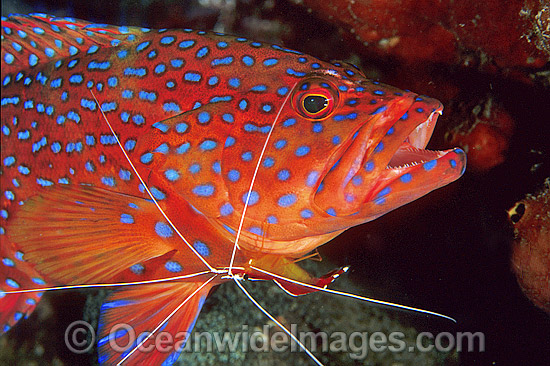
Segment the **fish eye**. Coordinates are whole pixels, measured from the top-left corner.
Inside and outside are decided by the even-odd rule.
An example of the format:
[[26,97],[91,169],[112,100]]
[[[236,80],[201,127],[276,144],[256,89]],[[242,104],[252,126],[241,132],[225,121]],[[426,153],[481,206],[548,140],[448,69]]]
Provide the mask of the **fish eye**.
[[338,90],[323,78],[311,78],[306,81],[303,81],[295,90],[292,100],[294,109],[304,118],[317,121],[325,119],[330,116],[337,106],[338,98]]
[[321,95],[309,94],[311,95],[305,95],[302,99],[302,105],[305,110],[309,113],[313,115],[321,112],[329,106],[329,100],[325,96]]

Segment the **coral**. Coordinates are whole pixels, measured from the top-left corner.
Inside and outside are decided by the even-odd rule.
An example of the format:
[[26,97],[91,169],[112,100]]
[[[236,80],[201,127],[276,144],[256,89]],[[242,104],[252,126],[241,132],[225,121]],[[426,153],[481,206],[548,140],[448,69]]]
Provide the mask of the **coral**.
[[512,268],[516,275],[519,284],[526,296],[537,306],[545,311],[550,315],[550,200],[549,196],[550,190],[550,179],[546,179],[546,188],[537,195],[528,195],[508,211],[509,217],[514,226],[515,238],[512,256]]
[[504,162],[509,145],[509,141],[514,129],[514,121],[504,108],[499,104],[494,102],[494,97],[489,94],[474,107],[472,108],[465,104],[459,105],[458,111],[452,114],[453,123],[456,127],[446,133],[445,138],[450,146],[454,146],[458,145],[464,149],[468,156],[468,166],[477,171],[486,171]]
[[[371,50],[380,55],[390,55],[400,58],[406,63],[434,62],[447,64],[452,63],[468,65],[496,63],[497,67],[541,67],[549,60],[550,52],[548,48],[549,28],[548,14],[550,10],[548,3],[543,0],[515,0],[503,2],[496,0],[483,1],[471,0],[460,1],[436,0],[294,0],[314,11],[321,16],[339,24],[353,34]],[[470,58],[472,54],[476,55],[477,62],[472,63]]]

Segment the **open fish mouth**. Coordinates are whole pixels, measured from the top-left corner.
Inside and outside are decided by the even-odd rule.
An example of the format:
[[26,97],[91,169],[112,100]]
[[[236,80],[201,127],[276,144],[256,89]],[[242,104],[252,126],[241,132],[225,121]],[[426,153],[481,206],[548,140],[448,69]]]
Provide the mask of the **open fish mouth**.
[[[327,212],[340,216],[355,214],[365,210],[365,204],[373,202],[394,205],[398,207],[455,180],[462,175],[465,167],[465,154],[460,148],[442,151],[425,149],[432,135],[438,118],[442,113],[443,107],[439,101],[411,93],[406,97],[389,104],[386,112],[372,117],[361,126],[347,142],[345,146],[333,156],[315,198],[315,203]],[[334,207],[334,198],[338,199],[338,207]],[[389,210],[386,204],[384,211]]]
[[432,112],[426,121],[419,123],[414,129],[399,146],[387,164],[386,169],[400,169],[417,165],[438,158],[444,154],[444,151],[430,150],[425,149],[433,133],[437,119],[442,113],[442,107]]
[[[436,187],[430,184],[431,190],[449,183],[462,175],[465,168],[466,158],[464,152],[458,148],[447,150],[430,150],[426,149],[434,130],[438,118],[442,113],[443,108],[439,102],[433,99],[417,97],[404,116],[425,109],[417,105],[418,100],[427,105],[438,103],[433,107],[425,120],[413,120],[403,123],[403,116],[390,128],[397,129],[397,124],[403,131],[400,136],[396,131],[396,140],[406,136],[393,152],[379,178],[386,180],[396,179],[406,174],[430,174],[433,181],[439,179],[443,184]],[[391,136],[386,135],[381,141],[389,140]],[[379,189],[372,193],[376,194],[381,190]],[[441,167],[440,162],[447,163]],[[450,175],[453,180],[448,180]],[[409,126],[402,128],[404,124]],[[439,166],[439,169],[434,169]]]

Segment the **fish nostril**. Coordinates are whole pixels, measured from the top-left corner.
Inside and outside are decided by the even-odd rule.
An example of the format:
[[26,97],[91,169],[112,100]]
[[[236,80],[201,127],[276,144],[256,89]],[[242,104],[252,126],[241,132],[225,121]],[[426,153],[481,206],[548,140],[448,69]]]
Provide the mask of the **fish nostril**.
[[525,212],[525,204],[521,203],[520,203],[515,206],[515,207],[511,209],[509,213],[510,217],[510,220],[515,224],[519,222],[523,216]]

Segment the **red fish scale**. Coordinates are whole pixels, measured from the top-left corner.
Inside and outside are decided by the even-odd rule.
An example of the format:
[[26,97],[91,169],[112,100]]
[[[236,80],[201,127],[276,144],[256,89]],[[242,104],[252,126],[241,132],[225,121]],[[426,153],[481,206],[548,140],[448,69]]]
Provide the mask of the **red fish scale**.
[[[165,120],[178,112],[163,110],[163,104],[177,103],[180,111],[191,110],[197,103],[206,104],[214,95],[220,97],[231,96],[235,102],[246,100],[248,106],[234,117],[237,123],[226,128],[226,134],[250,121],[260,126],[271,125],[274,113],[282,103],[284,95],[277,94],[272,85],[292,86],[298,79],[294,74],[311,71],[314,64],[329,70],[335,67],[318,60],[238,41],[234,37],[204,36],[195,33],[167,32],[137,37],[125,56],[121,57],[126,47],[103,48],[83,58],[77,56],[64,60],[59,68],[52,62],[23,74],[19,81],[8,84],[3,90],[3,96],[19,96],[20,104],[4,106],[3,116],[15,116],[18,122],[9,136],[3,135],[3,154],[16,156],[16,163],[4,172],[3,179],[6,183],[18,178],[20,186],[13,189],[15,200],[3,200],[3,206],[9,210],[11,206],[35,193],[37,178],[57,184],[59,179],[66,178],[73,184],[83,183],[106,187],[103,178],[116,179],[117,190],[138,196],[144,196],[138,189],[138,181],[133,176],[128,183],[118,178],[120,169],[130,170],[117,144],[100,144],[101,139],[110,137],[110,131],[95,106],[89,88],[91,84],[101,105],[116,102],[116,110],[105,112],[107,118],[119,134],[123,143],[143,135],[152,122]],[[224,154],[223,159],[236,162],[242,154],[252,150],[254,156],[247,168],[250,175],[266,134],[258,132],[242,134],[240,148]],[[225,222],[236,229],[242,205],[240,197],[248,190],[248,179],[241,179],[230,198],[236,209],[232,219]],[[310,159],[303,159],[305,164],[321,167],[324,150],[330,145],[328,133],[324,141],[317,141]],[[258,217],[254,222],[263,222],[274,202],[264,201],[249,210],[249,217]],[[150,151],[161,144],[157,143],[142,149],[143,141],[129,157],[136,163],[144,150]],[[231,56],[239,69],[222,65],[212,67],[212,62]],[[299,140],[307,141],[312,134],[303,132],[290,142],[289,149],[299,148]],[[64,153],[67,143],[82,144],[82,152]],[[203,85],[214,76],[219,79],[215,94]],[[30,130],[30,138],[15,144],[11,142],[17,134]],[[45,136],[48,143],[37,152],[32,152],[33,146]],[[391,92],[381,96],[372,96],[382,104],[392,99]],[[21,90],[21,84],[28,76],[32,81],[34,88]],[[49,116],[38,111],[40,103],[47,109],[51,105],[55,111]],[[258,185],[272,180],[274,175],[259,174]],[[185,74],[171,63],[176,58],[183,60]],[[266,100],[271,100],[272,113],[263,113],[262,106]],[[157,94],[154,102],[140,97],[140,92]],[[247,92],[256,85],[267,85],[266,92]],[[107,70],[90,68],[94,62],[99,64],[109,62]],[[30,174],[22,175],[14,166],[29,166]],[[199,82],[184,79],[190,73],[202,75]],[[197,51],[204,47],[210,51],[197,62]],[[51,148],[53,142],[60,142],[62,151],[55,154]],[[20,106],[30,101],[34,105],[22,115]],[[120,97],[124,90],[131,90],[134,96],[127,100]],[[166,71],[156,75],[154,65],[165,65]],[[263,61],[277,58],[277,65],[264,66]],[[189,48],[175,47],[182,42],[196,42]],[[88,146],[85,136],[93,136],[96,146]],[[211,214],[220,209],[218,205],[208,208],[202,211]],[[273,136],[273,141],[286,132],[280,127]],[[118,79],[115,87],[109,87],[109,78],[114,76]],[[81,123],[70,121],[71,113],[77,113]],[[168,46],[160,42],[167,37],[175,37]],[[218,143],[223,143],[224,135],[217,129]],[[283,185],[277,192],[294,193]],[[300,196],[306,198],[315,192],[309,189]],[[60,116],[66,116],[62,125],[54,122]],[[311,122],[305,120],[299,122],[305,130]],[[247,66],[246,57],[254,59],[254,65]],[[53,81],[61,79],[61,87],[53,87]],[[169,88],[165,85],[172,80],[178,87]],[[286,120],[285,111],[291,112],[288,104],[280,119]],[[368,83],[363,88],[378,89],[376,85]],[[121,117],[122,112],[128,113],[128,124]],[[381,104],[373,105],[364,112],[371,112]],[[30,126],[35,117],[39,122],[36,128]],[[71,83],[71,77],[80,77],[79,83]],[[85,167],[91,163],[95,172],[89,172]],[[36,76],[46,78],[42,86]],[[239,85],[230,82],[234,77],[239,79]],[[221,41],[227,43],[226,49],[219,47]],[[275,171],[284,164],[276,162]],[[143,176],[149,172],[138,167]],[[169,186],[165,183],[166,193],[170,195]],[[363,91],[354,95],[360,97],[367,92]],[[352,127],[342,138],[354,131]],[[289,73],[288,63],[294,66]],[[151,51],[159,52],[152,58]],[[236,137],[242,132],[232,132]],[[230,47],[239,43],[242,47]],[[216,194],[224,196],[219,189]]]
[[[142,32],[133,28],[93,25],[80,21],[16,17],[3,22],[2,67],[2,168],[1,225],[2,257],[15,266],[3,266],[0,278],[15,281],[20,288],[35,288],[30,277],[65,283],[104,281],[133,281],[173,276],[180,263],[183,267],[177,274],[198,272],[206,268],[167,224],[150,200],[117,143],[93,98],[93,93],[129,157],[166,214],[184,236],[214,267],[227,267],[252,177],[270,128],[275,126],[260,166],[249,204],[235,264],[244,266],[251,260],[261,262],[270,253],[282,258],[262,263],[289,263],[353,225],[367,221],[457,178],[462,166],[456,162],[419,174],[419,178],[448,174],[446,180],[434,181],[427,189],[417,188],[413,196],[391,200],[383,208],[376,202],[355,202],[366,207],[355,216],[335,216],[326,209],[340,200],[331,191],[342,193],[350,180],[334,179],[346,174],[334,165],[353,144],[353,135],[360,132],[370,148],[355,157],[358,163],[356,174],[373,179],[355,190],[363,195],[385,168],[393,151],[371,152],[378,141],[384,140],[388,146],[398,146],[413,128],[440,107],[438,102],[427,98],[414,100],[414,94],[369,81],[351,67],[329,64],[278,46],[264,45],[241,38],[181,30]],[[71,228],[63,227],[63,212],[93,220],[111,219],[95,245],[87,237],[78,243],[70,243]],[[334,100],[326,120],[305,117],[301,96],[318,89]],[[146,272],[133,267],[140,262],[121,243],[132,238],[131,226],[153,244],[145,250]],[[125,208],[132,197],[148,208],[147,216],[132,217]],[[412,104],[420,109],[398,126],[393,138],[384,135]],[[43,214],[44,220],[52,220],[53,230],[44,229],[33,207],[47,211],[48,204],[52,210]],[[376,153],[376,173],[366,174],[362,166],[370,155]],[[114,260],[101,255],[119,247],[127,252]],[[74,224],[78,227],[97,231],[101,223]],[[75,244],[83,244],[92,249],[86,257]],[[77,37],[73,31],[84,39],[58,44],[60,39]],[[24,247],[35,268],[17,259],[24,259]],[[1,281],[0,290],[13,289],[12,282]],[[16,305],[23,312],[32,310],[32,306]],[[109,200],[116,215],[109,217]],[[286,267],[269,268],[272,272],[283,271]],[[327,185],[323,191],[319,184],[326,178]],[[25,38],[16,31],[27,29]],[[9,326],[16,321],[0,319]],[[72,57],[71,46],[79,48]],[[100,263],[109,269],[102,273]],[[104,241],[105,251],[98,250]],[[400,190],[408,190],[404,182]]]

